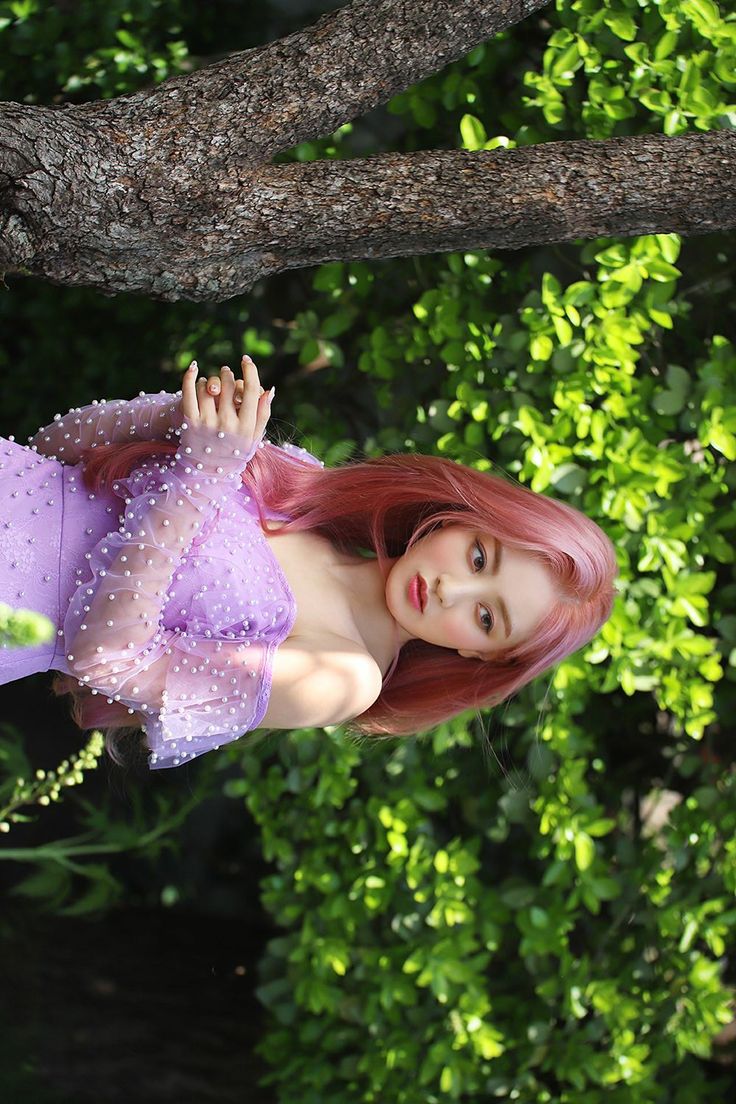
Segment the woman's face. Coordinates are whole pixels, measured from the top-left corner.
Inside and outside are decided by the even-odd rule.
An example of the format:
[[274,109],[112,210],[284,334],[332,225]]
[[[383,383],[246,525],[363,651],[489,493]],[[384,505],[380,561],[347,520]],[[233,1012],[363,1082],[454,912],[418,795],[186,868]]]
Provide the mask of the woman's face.
[[386,600],[389,611],[399,626],[401,643],[417,638],[430,643],[455,650],[464,657],[484,659],[531,638],[535,628],[551,610],[558,599],[548,569],[529,553],[504,546],[486,531],[445,524],[424,537],[393,563],[386,581]]

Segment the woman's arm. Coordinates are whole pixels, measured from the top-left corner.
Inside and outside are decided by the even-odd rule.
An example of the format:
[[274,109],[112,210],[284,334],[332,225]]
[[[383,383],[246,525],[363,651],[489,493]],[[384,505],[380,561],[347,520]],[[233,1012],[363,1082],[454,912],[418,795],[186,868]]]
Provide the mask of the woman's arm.
[[[84,407],[73,408],[65,415],[56,415],[52,424],[39,428],[36,434],[28,438],[29,445],[38,453],[68,464],[78,464],[84,449],[98,445],[143,440],[176,442],[183,418],[181,408],[181,392],[171,393],[163,391],[154,394],[141,391],[134,400],[113,399],[96,401]],[[212,375],[207,382],[207,392],[214,397],[217,406],[220,387],[220,378]],[[243,400],[244,380],[235,380],[234,403],[239,408]]]
[[152,766],[171,766],[256,726],[267,706],[260,688],[270,655],[269,646],[238,639],[212,639],[206,630],[196,638],[161,627],[161,613],[177,565],[206,521],[241,487],[240,474],[258,446],[269,415],[270,397],[261,397],[254,365],[249,390],[242,405],[245,414],[235,415],[231,384],[223,398],[227,413],[217,412],[203,390],[196,397],[193,378],[186,380],[182,405],[185,419],[200,405],[206,412],[207,422],[197,413],[182,426],[180,447],[170,468],[159,470],[153,486],[144,487],[149,473],[141,473],[143,494],[127,502],[123,526],[100,543],[90,562],[95,579],[78,587],[64,621],[68,670],[84,684],[150,719],[146,731],[153,749]]
[[[91,565],[98,579],[79,588],[65,619],[66,658],[73,674],[86,683],[116,698],[121,679],[143,664],[143,657],[163,653],[173,634],[159,627],[160,616],[174,572],[199,532],[220,505],[240,487],[240,474],[258,446],[244,447],[244,442],[234,435],[219,435],[207,427],[185,425],[173,464],[154,489],[146,490],[134,499],[127,499],[123,527],[100,542]],[[152,691],[150,681],[139,699],[144,709]],[[160,696],[150,703],[155,707],[161,706]]]
[[68,464],[79,463],[83,449],[107,444],[142,440],[176,442],[183,419],[181,408],[181,392],[174,394],[162,391],[157,394],[140,393],[134,400],[117,399],[96,401],[82,408],[72,408],[65,416],[57,415],[51,424],[38,430],[36,434],[28,438],[29,445],[41,454]]

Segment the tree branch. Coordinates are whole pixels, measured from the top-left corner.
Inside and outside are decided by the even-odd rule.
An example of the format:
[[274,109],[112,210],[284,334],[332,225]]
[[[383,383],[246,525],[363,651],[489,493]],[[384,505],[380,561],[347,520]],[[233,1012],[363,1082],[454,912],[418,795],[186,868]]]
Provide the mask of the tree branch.
[[[236,54],[189,75],[172,78],[159,87],[103,104],[95,103],[80,109],[114,119],[123,105],[147,125],[167,131],[167,155],[186,162],[213,156],[217,163],[238,158],[262,161],[305,140],[321,138],[461,57],[479,43],[489,39],[548,4],[549,0],[388,0],[354,0],[348,5],[322,17],[314,25],[263,47]],[[174,131],[165,123],[166,118],[177,121]]]
[[59,283],[97,287],[102,293],[135,292],[166,299],[220,300],[247,291],[256,280],[284,270],[334,260],[377,258],[475,248],[515,248],[578,238],[674,231],[691,234],[736,226],[736,136],[732,131],[553,143],[508,151],[391,153],[368,159],[273,165],[264,159],[304,138],[324,134],[458,57],[481,40],[542,6],[540,0],[356,0],[304,31],[132,96],[65,109],[0,104],[0,271],[26,271]]
[[[468,248],[516,248],[583,237],[628,236],[651,232],[704,233],[736,225],[736,132],[724,130],[671,137],[656,134],[596,141],[569,141],[482,152],[442,151],[381,155],[375,158],[272,166],[252,183],[249,218],[262,226],[258,241],[270,250],[294,249],[294,236],[303,255],[322,260],[403,255]],[[333,255],[323,254],[326,243],[335,242]]]

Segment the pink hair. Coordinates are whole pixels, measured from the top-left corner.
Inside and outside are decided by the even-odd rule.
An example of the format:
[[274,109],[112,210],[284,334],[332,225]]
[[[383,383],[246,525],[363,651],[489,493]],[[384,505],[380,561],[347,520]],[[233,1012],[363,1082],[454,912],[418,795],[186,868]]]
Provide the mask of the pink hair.
[[[488,531],[504,545],[533,553],[550,571],[561,599],[528,640],[495,656],[490,662],[460,658],[455,652],[416,640],[404,645],[385,680],[381,695],[351,726],[362,734],[401,735],[428,729],[466,709],[495,705],[591,639],[611,613],[617,564],[612,544],[599,527],[576,509],[498,477],[434,456],[391,455],[327,469],[296,459],[277,447],[261,448],[241,477],[266,507],[290,518],[280,531],[315,530],[346,551],[362,547],[374,550],[385,573],[388,558],[398,556],[440,521]],[[86,449],[83,454],[85,485],[93,491],[124,477],[144,460],[176,452],[175,443],[134,442]],[[53,692],[73,694],[73,717],[80,727],[122,728],[132,723],[127,709],[81,687],[71,676],[57,675]]]

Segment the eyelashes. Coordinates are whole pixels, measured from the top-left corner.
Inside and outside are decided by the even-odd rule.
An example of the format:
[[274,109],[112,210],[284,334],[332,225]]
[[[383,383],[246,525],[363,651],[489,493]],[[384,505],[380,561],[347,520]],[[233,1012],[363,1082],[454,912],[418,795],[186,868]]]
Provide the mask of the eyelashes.
[[[472,559],[474,568],[476,572],[480,572],[486,567],[487,561],[487,557],[484,546],[477,539],[474,543]],[[480,626],[486,634],[490,634],[494,626],[495,620],[492,612],[485,607],[481,607]]]
[[494,624],[494,619],[492,613],[484,607],[480,620],[481,626],[487,635],[492,631]]

